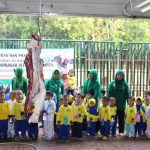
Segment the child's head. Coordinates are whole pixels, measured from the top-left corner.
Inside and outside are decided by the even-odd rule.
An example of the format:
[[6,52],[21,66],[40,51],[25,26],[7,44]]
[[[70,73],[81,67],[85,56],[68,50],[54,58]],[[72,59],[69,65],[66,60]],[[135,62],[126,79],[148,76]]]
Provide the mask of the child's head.
[[75,72],[74,69],[70,69],[68,74],[70,77],[74,77],[75,76]]
[[89,101],[89,107],[91,107],[91,108],[95,106],[96,102],[97,101],[93,98],[92,97]]
[[149,105],[150,103],[150,97],[146,97],[148,98],[144,99],[144,103],[147,105]]
[[75,97],[75,101],[77,104],[81,104],[83,100],[83,95],[81,93],[77,93]]
[[141,97],[137,97],[136,100],[136,105],[142,105],[142,98]]
[[11,91],[10,95],[10,99],[13,101],[16,97],[16,91]]
[[115,106],[116,102],[116,99],[114,97],[110,97],[109,100],[110,106]]
[[144,99],[147,99],[145,98],[150,97],[150,91],[145,91],[144,94]]
[[63,104],[63,98],[60,98],[59,101],[59,106],[62,106]]
[[64,106],[68,106],[69,99],[67,95],[64,95],[63,98],[63,102]]
[[128,101],[129,106],[134,106],[135,98],[134,97],[130,97],[129,96]]
[[0,93],[0,102],[3,102],[5,97],[5,91],[1,90]]
[[91,99],[94,95],[94,91],[92,90],[88,92],[87,91],[86,97],[87,99]]
[[20,90],[16,90],[16,101],[18,101],[18,102],[22,100],[23,100],[23,92]]
[[109,102],[109,100],[105,95],[102,99],[102,103],[103,107],[104,107],[108,106]]
[[52,91],[48,91],[47,90],[46,95],[47,100],[51,100],[53,96],[53,92]]

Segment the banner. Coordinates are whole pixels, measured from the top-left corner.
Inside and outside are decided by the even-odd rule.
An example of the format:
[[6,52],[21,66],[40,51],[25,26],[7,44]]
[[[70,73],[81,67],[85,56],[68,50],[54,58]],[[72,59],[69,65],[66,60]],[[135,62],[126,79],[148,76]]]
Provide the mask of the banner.
[[[42,49],[41,56],[41,57],[44,61],[44,65],[43,69],[44,79],[46,80],[50,79],[52,73],[55,69],[59,69],[61,72],[61,69],[66,69],[67,71],[71,69],[73,69],[74,57],[74,49],[72,48],[68,48],[64,49]],[[24,60],[27,53],[27,50],[25,49],[1,49],[0,52],[0,84],[3,84],[10,83],[11,79],[14,77],[14,73],[13,69],[20,67],[21,68],[25,71],[24,72],[23,76],[26,77],[26,69],[24,64]]]

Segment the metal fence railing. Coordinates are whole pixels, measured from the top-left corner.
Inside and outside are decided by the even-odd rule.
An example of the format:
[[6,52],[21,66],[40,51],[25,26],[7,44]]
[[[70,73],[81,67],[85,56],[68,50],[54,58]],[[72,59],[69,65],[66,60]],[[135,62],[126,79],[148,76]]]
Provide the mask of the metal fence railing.
[[[148,90],[150,90],[150,43],[119,43],[119,45],[117,45],[113,42],[89,41],[84,41],[62,40],[54,40],[48,39],[42,41],[42,48],[46,49],[51,48],[74,48],[74,67],[76,71],[76,77],[78,82],[78,86],[79,86],[83,85],[85,80],[87,77],[87,71],[93,68],[97,69],[99,78],[103,89],[107,89],[107,85],[115,78],[115,74],[116,70],[121,69],[125,70],[125,77],[131,89],[133,95],[135,96],[139,96],[139,95],[143,96],[143,91]],[[27,48],[29,41],[28,39],[22,40],[18,39],[8,40],[0,40],[0,49],[27,49]]]

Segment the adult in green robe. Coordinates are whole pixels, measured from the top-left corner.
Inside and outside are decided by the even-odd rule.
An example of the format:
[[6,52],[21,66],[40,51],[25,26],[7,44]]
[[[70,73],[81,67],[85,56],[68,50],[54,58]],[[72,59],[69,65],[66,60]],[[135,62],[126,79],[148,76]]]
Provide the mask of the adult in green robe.
[[109,83],[107,94],[108,98],[113,97],[116,99],[117,112],[117,116],[119,123],[119,132],[120,134],[124,133],[124,121],[125,113],[126,103],[129,97],[130,97],[130,93],[131,93],[129,89],[128,83],[125,80],[125,76],[124,71],[120,70],[119,69],[116,73],[116,75],[115,80],[111,81],[110,85]]
[[22,68],[18,68],[14,69],[15,76],[12,80],[12,90],[18,90],[16,89],[21,90],[22,90],[22,91],[26,96],[27,92],[27,81],[23,76],[23,72]]

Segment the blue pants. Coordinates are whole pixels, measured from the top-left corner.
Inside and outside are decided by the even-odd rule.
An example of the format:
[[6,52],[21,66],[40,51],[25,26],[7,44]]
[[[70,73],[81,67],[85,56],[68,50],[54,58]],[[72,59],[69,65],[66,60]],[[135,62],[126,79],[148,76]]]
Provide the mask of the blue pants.
[[99,128],[100,126],[100,131],[101,135],[106,136],[110,135],[109,134],[110,124],[109,122],[105,122],[105,120],[103,125],[100,121]]
[[70,125],[60,125],[59,128],[59,139],[62,140],[69,140],[70,130]]
[[96,133],[96,122],[90,122],[90,123],[87,128],[87,132],[91,135],[94,136]]
[[27,123],[27,121],[25,120],[16,120],[15,125],[15,136],[18,137],[19,137],[19,130],[21,132],[21,136],[24,137],[26,137]]
[[143,126],[143,133],[144,135],[147,129],[147,123],[145,121],[142,126]]
[[38,136],[38,123],[32,123],[28,125],[28,134],[30,138],[37,138]]
[[136,123],[135,128],[135,137],[137,134],[137,132],[139,136],[142,132],[142,124],[144,123],[140,122],[138,123]]
[[5,138],[3,139],[7,138],[8,122],[8,120],[0,120],[0,139]]
[[77,138],[82,138],[82,123],[76,122],[75,121],[71,127],[72,135],[72,137]]
[[112,117],[114,121],[112,125],[113,126],[110,126],[111,133],[112,135],[116,135],[116,131],[117,121],[117,116],[114,116]]

